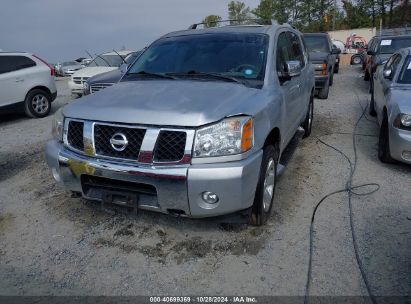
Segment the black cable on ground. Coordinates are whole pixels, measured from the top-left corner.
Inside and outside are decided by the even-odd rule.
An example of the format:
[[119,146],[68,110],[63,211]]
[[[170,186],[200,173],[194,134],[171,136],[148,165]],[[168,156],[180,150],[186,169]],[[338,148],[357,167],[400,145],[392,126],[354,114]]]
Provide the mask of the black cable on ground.
[[[323,202],[328,198],[336,194],[346,192],[348,193],[349,216],[350,220],[350,227],[352,239],[356,261],[369,296],[373,304],[377,303],[372,291],[364,269],[362,261],[359,254],[358,246],[353,219],[352,200],[352,195],[361,196],[371,195],[380,189],[380,185],[376,183],[369,183],[353,186],[353,178],[356,171],[358,158],[356,143],[357,128],[360,122],[364,116],[369,120],[366,115],[367,106],[364,108],[359,100],[358,94],[356,92],[357,100],[363,111],[356,123],[352,135],[354,155],[354,162],[343,152],[339,149],[325,142],[317,137],[317,140],[324,145],[334,150],[344,157],[348,163],[350,168],[350,175],[346,183],[346,187],[343,189],[337,190],[326,195],[317,203],[312,213],[309,236],[310,240],[309,261],[305,293],[304,303],[308,303],[308,298],[310,290],[310,286],[312,271],[313,242],[314,226],[315,216],[318,209]],[[362,193],[355,192],[354,190],[360,189],[367,187],[376,187],[369,191]]]

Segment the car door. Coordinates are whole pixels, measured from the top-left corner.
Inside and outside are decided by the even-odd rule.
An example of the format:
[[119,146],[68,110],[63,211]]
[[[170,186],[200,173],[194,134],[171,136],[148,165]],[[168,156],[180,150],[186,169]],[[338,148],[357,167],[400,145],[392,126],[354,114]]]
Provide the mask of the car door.
[[385,66],[379,68],[374,78],[374,85],[376,86],[374,90],[374,96],[376,112],[380,116],[378,117],[381,121],[381,114],[386,103],[387,94],[389,93],[389,88],[392,82],[392,79],[388,79],[383,76],[385,70],[392,69],[392,74],[390,75],[395,75],[398,65],[402,58],[400,54],[394,54],[387,62]]
[[30,68],[36,66],[36,63],[31,59],[21,55],[4,55],[0,57],[0,106],[4,106],[20,102],[23,102],[27,93],[27,90],[25,82],[27,81],[27,76],[24,69]]
[[[289,142],[293,136],[296,130],[296,126],[299,122],[298,118],[298,114],[301,109],[299,109],[300,104],[300,95],[301,91],[300,84],[300,76],[285,80],[279,78],[285,109],[284,126],[287,128],[283,132],[285,144]],[[295,59],[294,53],[292,47],[291,36],[289,31],[283,31],[278,36],[276,52],[276,67],[278,76],[285,72],[285,65],[287,61],[290,61]]]

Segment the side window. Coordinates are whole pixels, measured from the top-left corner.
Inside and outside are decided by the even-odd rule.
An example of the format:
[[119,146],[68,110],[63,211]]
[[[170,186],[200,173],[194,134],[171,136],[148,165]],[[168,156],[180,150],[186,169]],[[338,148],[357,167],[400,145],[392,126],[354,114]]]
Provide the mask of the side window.
[[285,62],[291,60],[292,56],[292,54],[290,54],[291,46],[291,42],[290,44],[289,38],[286,32],[281,32],[278,38],[276,53],[276,64],[277,72],[281,74],[285,71]]
[[296,60],[300,61],[302,69],[305,65],[305,58],[303,50],[301,43],[301,41],[298,36],[294,33],[291,32],[289,33],[292,47],[292,51],[293,55],[292,56],[292,60]]
[[6,55],[4,56],[0,56],[0,74],[6,73],[23,69],[31,67],[36,66],[36,63],[32,60],[31,59],[24,56]]

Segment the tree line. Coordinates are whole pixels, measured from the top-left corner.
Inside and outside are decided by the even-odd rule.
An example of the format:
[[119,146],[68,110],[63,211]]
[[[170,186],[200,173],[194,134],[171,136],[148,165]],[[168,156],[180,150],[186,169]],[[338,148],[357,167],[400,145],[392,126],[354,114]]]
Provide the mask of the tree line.
[[[366,27],[379,27],[381,22],[383,28],[389,28],[411,26],[411,6],[408,0],[260,0],[259,5],[255,8],[248,7],[244,2],[238,1],[231,1],[228,5],[228,16],[230,20],[240,20],[230,22],[232,25],[252,23],[249,19],[256,19],[263,24],[271,24],[272,18],[279,23],[288,23],[305,32],[312,32],[351,29]],[[222,17],[218,15],[209,15],[203,19],[204,27],[211,27],[218,26],[218,21],[222,21]]]

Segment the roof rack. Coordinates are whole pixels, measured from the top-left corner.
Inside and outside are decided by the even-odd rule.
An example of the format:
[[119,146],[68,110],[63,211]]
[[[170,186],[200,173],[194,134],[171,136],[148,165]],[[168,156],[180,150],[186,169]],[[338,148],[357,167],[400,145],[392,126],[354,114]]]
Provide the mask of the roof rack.
[[[260,19],[230,19],[226,20],[220,20],[209,22],[215,24],[226,22],[245,22],[250,21],[254,22],[258,25],[264,25]],[[203,22],[199,23],[196,23],[190,26],[188,29],[197,29],[198,26],[208,24],[207,22]],[[272,24],[276,24],[276,21],[272,20]],[[239,24],[237,25],[241,25],[243,24]]]

